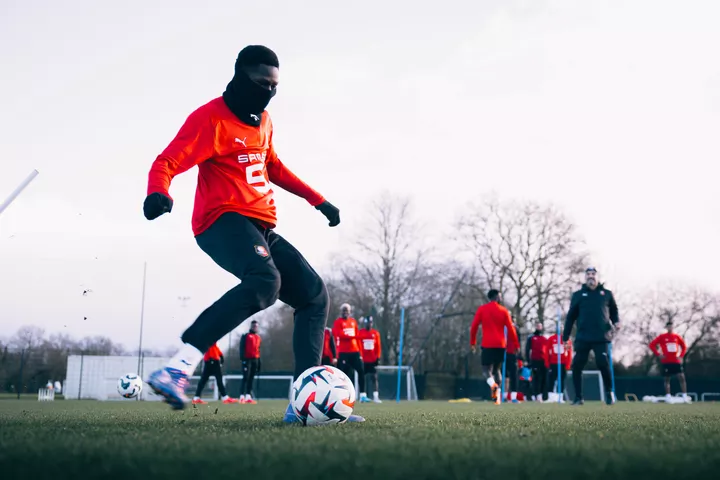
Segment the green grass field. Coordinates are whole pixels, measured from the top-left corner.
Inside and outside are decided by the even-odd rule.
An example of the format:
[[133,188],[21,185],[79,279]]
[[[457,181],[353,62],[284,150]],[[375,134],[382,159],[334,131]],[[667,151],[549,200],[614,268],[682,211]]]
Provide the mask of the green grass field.
[[280,421],[285,402],[266,401],[254,406],[214,404],[173,413],[162,403],[71,401],[48,402],[5,400],[0,402],[0,478],[160,478],[305,479],[377,479],[524,478],[534,480],[554,478],[712,478],[720,469],[720,404],[660,405],[621,403],[613,407],[592,403],[580,408],[552,404],[492,405],[485,403],[455,404],[428,402],[360,406],[355,410],[369,419],[366,423],[316,428],[283,425]]

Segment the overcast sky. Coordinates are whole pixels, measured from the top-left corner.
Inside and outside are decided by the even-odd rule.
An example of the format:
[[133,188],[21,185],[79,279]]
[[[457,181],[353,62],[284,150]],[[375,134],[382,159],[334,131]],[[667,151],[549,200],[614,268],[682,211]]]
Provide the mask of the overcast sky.
[[[200,9],[198,1],[131,1],[127,2],[4,0],[0,4],[0,162],[0,198],[4,199],[35,167],[41,174],[0,218],[0,336],[9,336],[25,323],[75,335],[107,335],[129,346],[137,345],[144,261],[148,261],[145,344],[160,347],[172,345],[197,314],[236,282],[196,247],[190,226],[197,169],[176,178],[170,190],[176,201],[173,213],[150,223],[141,215],[149,167],[193,109],[220,95],[231,77],[236,53],[247,44],[266,44],[278,53],[281,65],[280,89],[270,105],[278,154],[288,166],[341,209],[342,225],[335,229],[302,199],[278,192],[279,232],[295,244],[320,271],[332,268],[328,258],[354,237],[367,203],[384,190],[412,196],[419,214],[442,235],[471,199],[496,191],[501,197],[555,202],[576,222],[604,279],[613,288],[631,292],[662,280],[689,282],[720,291],[718,161],[720,150],[720,30],[718,1],[526,1],[364,2],[213,1]],[[192,297],[184,309],[177,297]]]

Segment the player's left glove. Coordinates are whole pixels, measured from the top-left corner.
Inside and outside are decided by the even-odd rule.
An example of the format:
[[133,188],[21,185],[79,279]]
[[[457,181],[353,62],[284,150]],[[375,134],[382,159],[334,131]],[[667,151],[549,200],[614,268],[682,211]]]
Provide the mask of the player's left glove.
[[329,226],[334,227],[338,225],[340,221],[339,209],[327,201],[325,201],[318,206],[314,207],[321,212],[329,221]]
[[158,192],[154,192],[147,196],[143,205],[143,211],[146,219],[153,220],[166,213],[171,212],[173,205],[173,200],[168,196]]

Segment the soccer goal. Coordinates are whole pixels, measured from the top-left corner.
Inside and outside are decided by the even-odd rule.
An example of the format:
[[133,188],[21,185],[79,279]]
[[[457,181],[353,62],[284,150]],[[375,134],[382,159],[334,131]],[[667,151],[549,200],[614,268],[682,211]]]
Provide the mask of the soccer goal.
[[[380,399],[384,401],[395,401],[397,397],[398,381],[398,367],[401,372],[400,393],[400,398],[403,400],[414,401],[418,400],[414,371],[411,366],[376,366],[379,387],[378,390]],[[354,380],[355,387],[359,398],[360,391],[359,386],[358,375],[355,371]],[[366,385],[366,392],[369,398],[372,398],[372,385]]]
[[[599,370],[590,370],[586,371],[583,371],[582,379],[583,391],[583,396],[585,400],[594,401],[604,401],[605,397],[605,390],[601,374]],[[575,398],[575,391],[572,372],[568,371],[565,383],[563,386],[563,390],[568,396],[571,401]],[[554,384],[549,386],[549,391],[553,392],[557,392],[556,381]]]
[[[254,380],[252,390],[253,397],[257,399],[281,399],[286,400],[290,398],[293,381],[293,375],[257,375]],[[234,398],[238,398],[241,394],[243,375],[233,374],[223,375],[224,384],[228,395]],[[218,387],[215,378],[211,377],[204,389],[202,397],[205,400],[219,400],[220,396]],[[192,398],[196,392],[197,385],[201,377],[199,376],[192,376],[186,389],[186,394]]]

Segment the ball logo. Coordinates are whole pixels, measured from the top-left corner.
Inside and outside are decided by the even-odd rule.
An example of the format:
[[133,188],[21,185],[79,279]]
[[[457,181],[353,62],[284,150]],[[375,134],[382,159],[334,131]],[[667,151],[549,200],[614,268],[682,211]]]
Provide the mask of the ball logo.
[[260,245],[255,245],[255,251],[259,256],[264,257],[268,257],[269,255],[268,251],[267,250],[264,246]]

